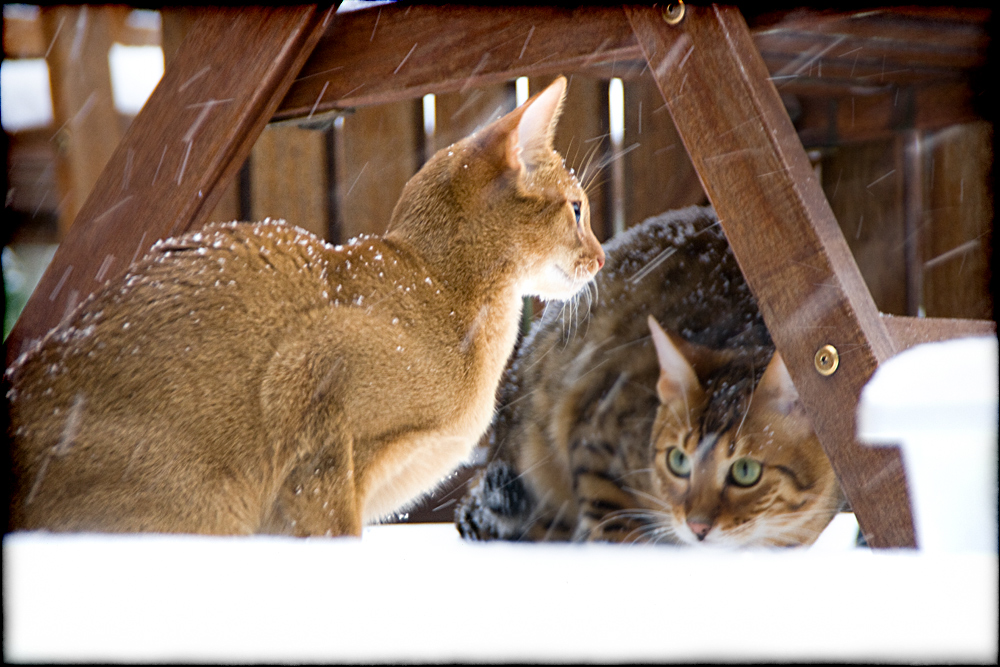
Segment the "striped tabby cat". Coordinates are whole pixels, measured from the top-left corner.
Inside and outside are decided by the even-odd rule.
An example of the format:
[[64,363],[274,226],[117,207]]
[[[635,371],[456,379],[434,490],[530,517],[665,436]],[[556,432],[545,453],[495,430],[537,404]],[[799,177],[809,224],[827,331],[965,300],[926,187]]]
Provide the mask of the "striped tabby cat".
[[605,244],[608,265],[596,280],[598,295],[588,311],[548,310],[521,345],[501,394],[484,467],[477,472],[455,514],[459,531],[467,539],[644,541],[727,546],[811,544],[844,503],[842,492],[725,239],[711,208],[692,207],[654,217]]

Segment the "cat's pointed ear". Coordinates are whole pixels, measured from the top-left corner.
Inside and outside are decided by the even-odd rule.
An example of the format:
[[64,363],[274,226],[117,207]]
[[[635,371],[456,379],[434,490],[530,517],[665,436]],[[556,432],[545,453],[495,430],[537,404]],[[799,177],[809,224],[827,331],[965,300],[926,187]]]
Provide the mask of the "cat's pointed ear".
[[553,149],[553,141],[558,120],[562,110],[567,84],[566,77],[560,76],[541,92],[524,103],[520,119],[515,131],[511,133],[508,151],[508,160],[512,168],[517,169],[523,164],[530,170],[534,167],[539,157],[549,155]]
[[794,414],[805,417],[805,412],[801,404],[798,392],[779,353],[775,351],[755,391],[755,395],[773,411],[786,416]]
[[657,383],[657,392],[661,403],[666,403],[674,399],[684,397],[700,386],[698,379],[691,365],[671,338],[662,328],[654,317],[650,315],[647,319],[659,363],[660,369],[660,376]]

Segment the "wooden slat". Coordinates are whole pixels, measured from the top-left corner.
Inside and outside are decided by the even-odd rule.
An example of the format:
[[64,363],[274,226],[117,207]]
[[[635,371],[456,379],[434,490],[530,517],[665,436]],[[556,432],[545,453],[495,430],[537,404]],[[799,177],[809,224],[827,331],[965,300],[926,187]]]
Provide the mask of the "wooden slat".
[[57,208],[60,238],[64,238],[122,137],[117,115],[114,107],[108,53],[114,38],[115,29],[129,9],[122,7],[57,6],[42,8],[40,19],[46,41],[51,45],[47,59],[52,85],[52,99],[56,131],[53,138],[57,148],[56,170],[59,187]]
[[[16,12],[11,16],[3,16],[3,52],[5,58],[45,58],[51,43],[51,36],[46,36],[41,21],[37,16],[31,17],[34,12],[29,10]],[[105,7],[92,5],[87,8],[91,12],[109,12],[113,17],[110,27],[113,41],[129,46],[160,44],[160,31],[134,25],[129,22],[130,9],[126,7]]]
[[912,41],[891,38],[891,23],[887,35],[875,36],[870,35],[870,24],[846,24],[822,27],[820,31],[797,31],[785,28],[758,35],[755,41],[764,59],[771,62],[783,60],[798,72],[803,72],[809,67],[814,67],[813,74],[818,74],[821,53],[823,76],[869,78],[878,81],[886,81],[903,76],[915,77],[921,74],[979,67],[985,64],[985,49],[988,42],[986,31],[980,27],[977,34],[960,36],[949,44],[948,33],[937,29],[929,21],[920,32],[930,34]]
[[[55,173],[56,147],[52,139],[52,129],[27,129],[7,135],[8,193],[6,203],[6,209],[23,213],[31,219],[53,215],[60,198]],[[53,228],[51,236],[46,242],[58,243],[57,230]]]
[[898,148],[899,139],[893,137],[882,141],[838,146],[823,162],[823,185],[827,199],[878,311],[898,315],[917,315],[908,311],[907,305],[903,171]]
[[[950,58],[985,48],[989,41],[989,34],[986,28],[992,11],[986,8],[945,6],[929,7],[907,7],[888,7],[842,12],[801,8],[775,15],[770,21],[755,21],[755,35],[773,35],[779,38],[796,35],[807,40],[818,35],[843,36],[848,39],[869,40],[871,45],[888,53],[909,52],[939,53],[942,58]],[[833,52],[834,57],[850,52],[857,45]],[[790,50],[800,54],[803,50],[800,45],[790,46]]]
[[990,286],[991,264],[994,205],[988,174],[993,166],[993,128],[991,123],[981,121],[964,126],[949,128],[928,137],[925,143],[925,170],[928,174],[922,249],[923,273],[923,303],[928,317],[994,318],[994,304]]
[[638,56],[637,44],[620,9],[596,7],[569,9],[547,7],[384,6],[338,14],[322,43],[302,71],[276,115],[280,119],[345,107],[371,105],[416,98],[425,94],[463,91],[521,76],[557,75],[566,72],[587,73],[586,68]]
[[882,320],[894,341],[897,350],[901,351],[919,344],[975,336],[997,336],[996,322],[988,320],[937,318],[900,317],[883,315]]
[[[706,8],[688,5],[686,17],[678,27],[668,26],[655,8],[630,7],[626,10],[661,91],[746,278],[758,301],[766,322],[862,528],[873,547],[908,546],[915,543],[903,470],[898,450],[862,447],[855,440],[855,412],[861,389],[879,364],[894,353],[893,341],[882,322],[806,156],[738,9],[714,6]],[[814,370],[814,354],[825,344],[833,344],[840,352],[840,368],[826,378]]]
[[181,45],[193,26],[197,23],[200,15],[199,9],[195,7],[175,6],[166,6],[160,11],[161,17],[161,45],[164,55],[165,66],[168,70],[174,62]]
[[979,120],[980,116],[973,105],[973,95],[968,82],[947,81],[942,83],[909,87],[886,86],[881,90],[866,94],[839,84],[829,85],[821,79],[812,80],[785,87],[780,92],[799,96],[802,108],[802,116],[795,124],[801,140],[805,146],[831,146],[845,143],[887,139],[899,132],[910,129],[931,130]]
[[[199,7],[164,7],[160,10],[161,20],[160,42],[164,55],[165,68],[170,68],[176,58],[180,46],[193,26],[197,23],[200,13]],[[223,188],[223,192],[211,213],[206,218],[210,221],[229,221],[249,217],[249,211],[241,217],[240,182],[240,174],[236,174]]]
[[158,238],[176,234],[203,222],[245,159],[258,136],[321,35],[332,11],[314,6],[207,10],[188,35],[177,57],[126,134],[35,291],[7,342],[7,361],[16,357],[27,343],[44,335],[73,306],[73,299],[82,300],[102,282],[120,275],[134,258]]
[[[460,6],[388,6],[339,14],[277,113],[279,119],[353,106],[369,105],[472,88],[521,76],[541,76],[575,72],[595,78],[640,76],[645,68],[643,55],[620,10],[613,7],[558,8],[544,7],[491,8]],[[775,75],[789,67],[798,83],[817,80],[841,94],[851,94],[850,86],[883,86],[895,82],[913,83],[952,77],[985,63],[989,12],[975,9],[925,12],[893,8],[892,13],[866,16],[850,12],[791,11],[764,22],[753,36]],[[821,54],[825,43],[832,47]],[[896,14],[904,18],[889,21]]]
[[262,132],[252,150],[250,164],[251,220],[262,220],[266,217],[281,219],[310,231],[322,238],[328,237],[329,227],[327,193],[328,186],[327,143],[325,132],[290,126],[270,125]]
[[464,138],[489,122],[514,109],[516,103],[514,87],[510,81],[503,83],[469,89],[463,92],[447,93],[436,95],[436,126],[431,149],[428,156],[434,151],[442,149]]
[[25,11],[26,16],[3,16],[3,53],[5,58],[43,58],[47,49],[47,43],[42,30],[41,22],[37,18],[30,18]]
[[385,234],[392,212],[405,184],[419,167],[418,153],[422,152],[422,120],[418,125],[420,106],[419,101],[404,101],[395,103],[360,109],[344,118],[342,127],[337,128],[335,166],[337,197],[337,214],[336,227],[339,237],[331,240],[339,243],[361,234]]
[[630,227],[671,208],[681,208],[689,205],[706,203],[707,199],[655,82],[647,69],[643,76],[635,80],[625,82],[625,120],[623,148],[629,151],[625,157],[625,181],[628,185],[625,227]]
[[[904,259],[904,272],[906,307],[905,314],[909,316],[920,316],[923,298],[923,265],[921,253],[924,232],[923,227],[924,208],[926,199],[924,191],[924,166],[922,133],[916,130],[910,130],[900,134],[896,143],[901,172],[903,200],[900,205],[904,236],[902,243]],[[884,314],[887,309],[880,309]]]

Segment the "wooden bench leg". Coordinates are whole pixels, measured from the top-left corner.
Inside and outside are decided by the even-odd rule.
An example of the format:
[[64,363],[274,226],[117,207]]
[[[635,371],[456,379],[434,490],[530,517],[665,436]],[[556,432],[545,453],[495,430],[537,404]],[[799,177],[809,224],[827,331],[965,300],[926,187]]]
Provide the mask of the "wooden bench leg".
[[[625,9],[669,110],[745,276],[760,305],[765,320],[870,545],[881,547],[916,546],[903,468],[898,448],[875,449],[859,445],[855,439],[856,408],[862,387],[880,363],[894,354],[894,344],[875,306],[804,151],[739,11],[733,7],[685,7],[686,14],[677,25],[670,24],[658,7],[632,7]],[[816,353],[827,344],[836,347],[840,364],[830,376],[817,371]]]
[[158,239],[177,234],[203,223],[229,181],[233,178],[322,35],[334,9],[312,6],[205,10],[182,45],[174,61],[110,159],[7,340],[6,351],[8,364],[102,283],[123,273],[129,264]]

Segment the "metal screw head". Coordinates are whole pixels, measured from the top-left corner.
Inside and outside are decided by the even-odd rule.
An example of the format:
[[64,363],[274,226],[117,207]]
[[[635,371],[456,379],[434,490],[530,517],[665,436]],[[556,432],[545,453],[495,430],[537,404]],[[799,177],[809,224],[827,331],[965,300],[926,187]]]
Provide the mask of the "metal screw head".
[[679,0],[678,1],[669,3],[662,11],[662,18],[670,25],[677,25],[683,20],[686,8],[683,2]]
[[830,376],[836,371],[839,365],[839,354],[837,350],[834,346],[827,344],[820,348],[816,353],[814,359],[815,368],[822,376]]

